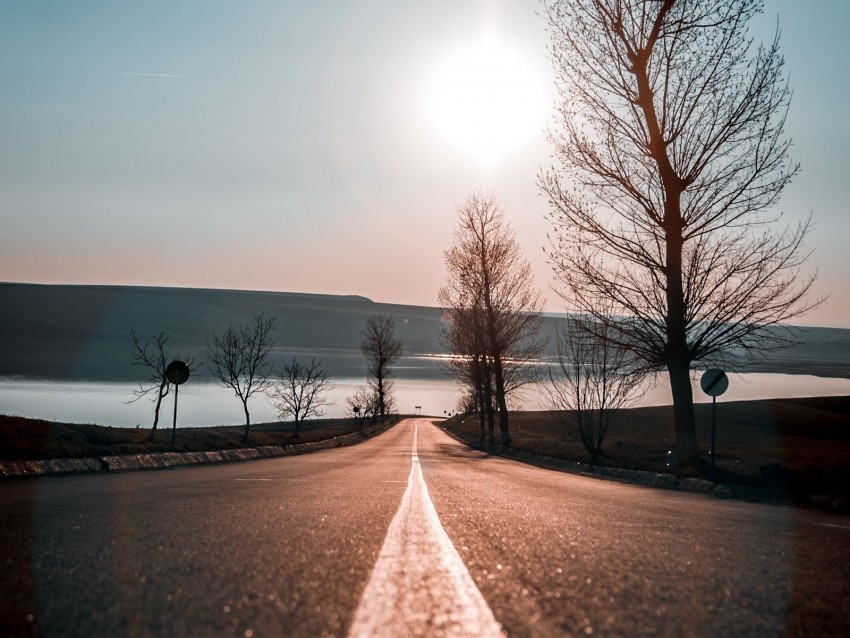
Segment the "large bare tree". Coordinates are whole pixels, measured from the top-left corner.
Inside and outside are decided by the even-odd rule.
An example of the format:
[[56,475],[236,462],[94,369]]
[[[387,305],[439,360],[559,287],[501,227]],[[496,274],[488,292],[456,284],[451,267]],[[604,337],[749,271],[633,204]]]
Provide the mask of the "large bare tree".
[[293,417],[295,428],[295,438],[299,437],[302,420],[324,416],[324,408],[330,404],[324,392],[334,389],[334,385],[326,369],[322,367],[321,361],[314,358],[308,363],[301,362],[293,356],[279,371],[275,382],[268,392],[269,397],[278,411],[280,420]]
[[393,318],[387,315],[372,315],[367,320],[363,333],[363,340],[361,344],[361,350],[367,361],[368,367],[369,384],[373,387],[377,403],[377,415],[383,418],[389,411],[393,387],[391,366],[401,356],[403,344],[400,340],[395,338],[395,324]]
[[222,386],[230,388],[242,403],[246,421],[243,441],[248,442],[250,428],[250,414],[248,408],[248,400],[258,392],[264,392],[271,386],[273,370],[270,354],[274,345],[272,334],[276,320],[276,317],[265,318],[264,314],[253,315],[251,323],[236,328],[231,321],[220,337],[214,332],[206,347],[209,370]]
[[[612,334],[628,335],[627,344],[653,368],[667,370],[673,397],[676,446],[679,461],[690,465],[698,461],[691,380],[693,364],[729,362],[736,351],[750,357],[791,344],[795,335],[782,324],[812,307],[805,300],[814,278],[800,275],[807,256],[801,249],[810,221],[790,229],[778,228],[769,211],[797,170],[788,157],[789,142],[783,132],[790,97],[777,35],[771,43],[754,47],[747,31],[747,21],[763,7],[760,0],[545,0],[552,36],[552,55],[560,92],[559,131],[549,134],[562,168],[542,175],[539,183],[550,201],[556,231],[550,251],[564,299],[575,309],[616,327]],[[601,301],[613,301],[615,314],[606,320],[599,311]]]
[[542,302],[539,294],[534,288],[531,270],[495,196],[491,194],[475,193],[458,210],[458,223],[452,247],[443,253],[448,275],[446,284],[439,292],[439,300],[449,324],[446,342],[451,352],[467,363],[481,389],[479,396],[486,396],[490,387],[498,413],[502,445],[511,445],[507,396],[528,381],[531,367],[527,365],[543,348],[538,336],[542,323]]
[[[132,365],[148,368],[148,376],[146,381],[139,384],[139,388],[133,391],[135,397],[125,403],[132,403],[148,395],[154,403],[154,418],[149,439],[154,440],[156,435],[162,399],[169,394],[172,385],[168,380],[166,372],[169,362],[165,350],[169,336],[164,330],[152,336],[152,340],[142,343],[135,331],[131,330],[133,344],[132,351]],[[192,357],[185,361],[191,372],[196,372],[200,367]]]

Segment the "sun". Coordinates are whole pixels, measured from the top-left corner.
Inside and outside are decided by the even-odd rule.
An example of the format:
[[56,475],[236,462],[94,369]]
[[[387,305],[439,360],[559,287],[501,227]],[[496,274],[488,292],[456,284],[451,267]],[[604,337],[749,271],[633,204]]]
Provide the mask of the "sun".
[[543,131],[548,100],[543,79],[535,67],[512,47],[493,38],[488,38],[448,55],[436,69],[428,85],[427,102],[428,117],[436,133],[453,147],[487,164],[496,162]]

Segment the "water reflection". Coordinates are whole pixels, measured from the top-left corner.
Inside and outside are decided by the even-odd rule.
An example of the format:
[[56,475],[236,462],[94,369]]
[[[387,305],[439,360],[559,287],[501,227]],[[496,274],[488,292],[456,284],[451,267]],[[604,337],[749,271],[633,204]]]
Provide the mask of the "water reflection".
[[[0,413],[67,422],[81,422],[128,427],[150,427],[154,406],[145,399],[128,405],[123,402],[132,398],[132,391],[136,386],[131,383],[110,383],[31,380],[16,378],[0,378]],[[850,395],[850,380],[799,375],[753,373],[730,376],[730,389],[719,401],[785,397]],[[239,400],[229,391],[208,382],[190,382],[181,387],[178,426],[201,426],[245,423]],[[397,402],[400,412],[414,414],[416,406],[421,406],[421,414],[443,416],[444,412],[454,410],[458,400],[458,392],[454,382],[448,379],[422,379],[400,378],[395,380]],[[340,417],[347,411],[346,399],[363,383],[363,379],[335,379],[335,389],[328,396],[335,403],[326,410],[329,417]],[[644,392],[638,405],[661,405],[671,403],[670,391],[663,378]],[[253,423],[276,421],[276,412],[263,396],[258,395],[248,403]],[[545,393],[532,385],[517,403],[522,409],[533,410],[547,409]],[[171,426],[172,394],[164,400],[160,421],[160,427]],[[709,401],[695,381],[694,397],[698,401]]]

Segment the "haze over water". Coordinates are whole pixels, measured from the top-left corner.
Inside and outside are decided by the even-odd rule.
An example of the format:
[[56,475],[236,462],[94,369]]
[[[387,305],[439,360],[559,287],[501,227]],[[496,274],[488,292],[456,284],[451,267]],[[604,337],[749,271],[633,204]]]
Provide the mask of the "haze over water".
[[[91,423],[124,427],[150,427],[153,417],[153,403],[144,398],[129,405],[124,402],[133,398],[132,392],[137,386],[130,383],[48,381],[43,380],[0,378],[0,413],[67,422]],[[850,379],[764,373],[730,374],[730,390],[717,400],[721,404],[726,401],[813,396],[850,395]],[[244,423],[241,403],[231,392],[206,380],[182,385],[178,401],[178,426],[238,425]],[[421,414],[435,416],[456,410],[459,395],[455,383],[447,379],[401,378],[395,380],[397,402],[400,413],[413,414],[419,405]],[[326,417],[345,417],[348,410],[346,400],[364,381],[350,378],[336,380],[334,390],[327,394],[334,404],[327,408]],[[249,400],[252,423],[277,422],[277,412],[262,394]],[[669,388],[662,379],[643,394],[636,406],[663,405],[671,403]],[[514,407],[527,410],[548,409],[544,387],[531,387]],[[172,427],[173,393],[162,401],[159,427]],[[707,402],[711,399],[702,393],[697,382],[693,385],[695,402]]]

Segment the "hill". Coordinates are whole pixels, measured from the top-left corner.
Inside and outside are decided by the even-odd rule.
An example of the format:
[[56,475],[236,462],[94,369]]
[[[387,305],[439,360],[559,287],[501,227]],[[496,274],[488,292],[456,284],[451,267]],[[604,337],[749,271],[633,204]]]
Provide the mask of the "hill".
[[236,325],[247,322],[256,313],[277,317],[275,358],[297,354],[321,357],[337,376],[352,372],[361,375],[360,333],[369,314],[393,314],[407,355],[419,355],[439,352],[438,332],[441,317],[438,309],[375,303],[363,297],[243,291],[113,286],[79,286],[0,284],[0,375],[82,380],[121,380],[137,378],[142,370],[130,365],[131,328],[144,340],[163,330],[171,336],[166,349],[170,356],[192,356],[203,361],[205,343],[213,331],[222,332],[231,320]]
[[[167,353],[204,359],[204,343],[214,331],[221,332],[231,320],[236,325],[249,321],[253,314],[261,313],[278,318],[274,356],[278,361],[293,355],[319,357],[336,377],[360,377],[366,373],[360,349],[361,331],[370,314],[388,314],[395,317],[397,334],[404,344],[405,356],[395,368],[401,378],[439,378],[443,374],[433,356],[442,352],[439,335],[442,322],[439,308],[379,303],[363,297],[253,291],[116,286],[54,285],[0,283],[0,375],[76,380],[136,380],[144,371],[130,364],[131,328],[143,339],[164,330],[170,335]],[[811,328],[801,334],[806,343],[775,354],[751,370],[850,377],[850,330]],[[563,316],[547,315],[543,332],[548,341],[547,356],[555,355],[554,337]]]

